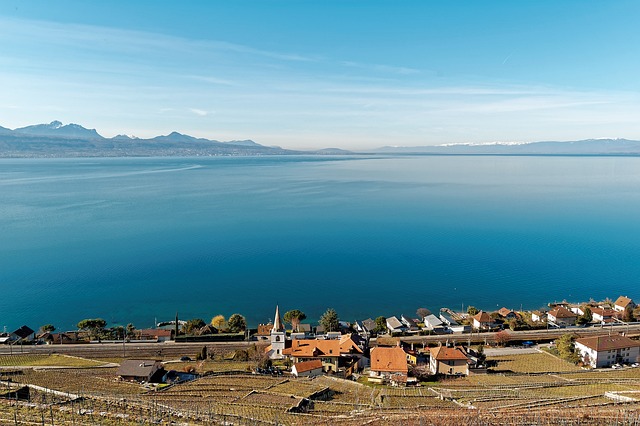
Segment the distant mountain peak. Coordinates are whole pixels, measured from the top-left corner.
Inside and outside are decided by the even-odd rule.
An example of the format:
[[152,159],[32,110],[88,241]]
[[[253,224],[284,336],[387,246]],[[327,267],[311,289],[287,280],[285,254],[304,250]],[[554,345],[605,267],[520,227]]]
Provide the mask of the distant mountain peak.
[[28,126],[21,128],[15,129],[14,132],[25,135],[36,136],[43,136],[57,138],[79,138],[100,139],[102,138],[95,129],[87,129],[80,125],[72,123],[67,125],[62,125],[64,124],[56,119],[48,124],[40,124]]
[[376,152],[414,154],[496,154],[509,155],[630,155],[640,155],[640,141],[617,138],[597,138],[572,141],[544,141],[523,143],[519,142],[468,143],[460,143],[425,146],[402,147],[398,146],[386,146],[373,151]]

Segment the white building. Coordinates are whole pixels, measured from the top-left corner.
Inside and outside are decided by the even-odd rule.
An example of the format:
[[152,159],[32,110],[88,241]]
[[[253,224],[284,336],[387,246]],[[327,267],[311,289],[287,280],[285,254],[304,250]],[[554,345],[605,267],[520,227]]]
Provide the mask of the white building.
[[628,364],[640,361],[640,342],[621,335],[615,335],[613,336],[604,336],[588,337],[577,339],[575,343],[575,350],[580,356],[585,365],[589,365],[594,368],[607,367],[617,363],[622,364]]
[[560,327],[564,327],[574,325],[577,319],[578,315],[574,313],[562,306],[557,306],[549,311],[547,315],[548,321],[554,323]]
[[401,333],[406,331],[407,329],[406,325],[401,322],[397,317],[393,316],[392,317],[386,318],[386,321],[387,327],[390,333]]
[[616,301],[614,305],[614,308],[616,311],[623,312],[629,307],[633,310],[636,306],[636,305],[633,301],[633,300],[628,297],[624,296],[620,296]]
[[445,328],[445,327],[442,321],[437,317],[433,314],[428,314],[430,315],[425,316],[423,320],[425,327],[425,329],[436,332],[443,332]]
[[279,307],[277,305],[276,308],[274,322],[273,326],[270,333],[270,339],[271,345],[267,348],[267,352],[270,359],[285,359],[283,352],[286,347],[286,334],[284,326],[280,317],[279,311]]

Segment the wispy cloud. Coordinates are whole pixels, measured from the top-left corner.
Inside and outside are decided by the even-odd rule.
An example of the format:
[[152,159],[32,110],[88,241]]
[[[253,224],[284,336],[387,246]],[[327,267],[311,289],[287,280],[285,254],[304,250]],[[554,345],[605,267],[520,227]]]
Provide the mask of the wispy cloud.
[[379,64],[371,64],[349,61],[341,61],[340,64],[347,67],[364,69],[366,70],[385,73],[389,73],[401,75],[410,75],[419,74],[422,72],[419,70],[414,68],[399,66]]
[[218,85],[233,86],[238,86],[238,83],[230,80],[211,76],[189,75],[191,76],[186,76],[186,78],[207,83]]
[[205,110],[194,108],[189,108],[189,111],[198,116],[204,117],[210,114],[210,112]]
[[130,53],[156,51],[164,52],[171,51],[178,51],[185,52],[194,51],[200,53],[207,51],[212,53],[221,52],[232,52],[264,57],[284,61],[305,62],[318,60],[319,58],[296,53],[273,51],[258,49],[253,47],[221,40],[213,40],[186,38],[151,32],[119,29],[107,27],[78,24],[62,24],[44,21],[29,20],[0,17],[0,33],[13,39],[44,41],[84,49],[90,48],[95,50],[116,51],[123,53]]

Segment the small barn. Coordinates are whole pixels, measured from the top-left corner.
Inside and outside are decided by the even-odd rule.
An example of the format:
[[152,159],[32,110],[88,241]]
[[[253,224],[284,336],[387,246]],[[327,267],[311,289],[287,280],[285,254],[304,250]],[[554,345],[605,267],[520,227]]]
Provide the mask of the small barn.
[[116,374],[123,380],[139,382],[160,383],[166,371],[165,371],[161,362],[154,360],[124,360],[121,364]]

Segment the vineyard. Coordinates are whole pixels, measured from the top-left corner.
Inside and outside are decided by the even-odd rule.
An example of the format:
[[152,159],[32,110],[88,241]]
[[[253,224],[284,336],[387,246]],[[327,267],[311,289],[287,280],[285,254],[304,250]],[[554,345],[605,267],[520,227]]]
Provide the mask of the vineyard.
[[27,354],[21,355],[0,355],[0,367],[18,367],[22,366],[37,367],[95,367],[104,365],[107,363],[103,361],[97,361],[89,359],[57,354]]
[[[29,357],[41,355],[13,355],[0,370],[0,424],[73,425],[118,425],[165,424],[214,425],[321,425],[332,424],[349,426],[398,424],[409,425],[486,425],[551,424],[582,425],[619,424],[640,426],[640,369],[590,371],[578,369],[550,355],[539,353],[495,358],[497,373],[441,380],[410,388],[371,386],[327,376],[312,378],[298,378],[245,373],[249,364],[235,361],[210,360],[190,363],[167,363],[167,368],[194,366],[205,375],[195,380],[159,388],[150,388],[117,379],[115,367],[96,367],[104,363],[70,357],[83,368],[41,368],[49,361]],[[17,394],[26,390],[29,396],[17,398]],[[553,372],[543,372],[544,363]]]

